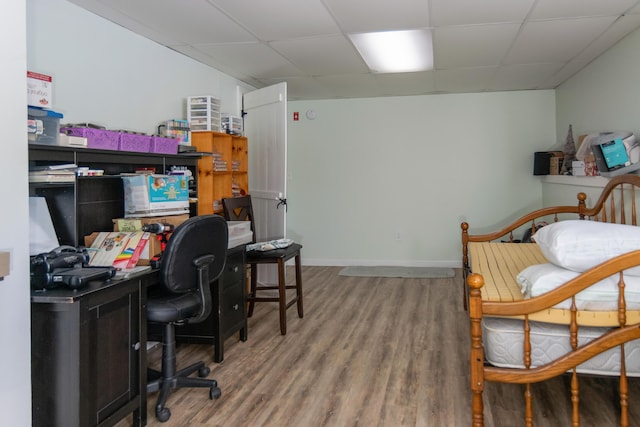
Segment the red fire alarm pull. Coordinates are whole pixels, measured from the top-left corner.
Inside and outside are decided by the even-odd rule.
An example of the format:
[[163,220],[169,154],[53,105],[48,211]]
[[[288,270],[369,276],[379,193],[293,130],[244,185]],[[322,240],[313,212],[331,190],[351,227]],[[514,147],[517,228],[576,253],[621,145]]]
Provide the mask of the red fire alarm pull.
[[298,121],[299,119],[299,112],[294,112],[293,115],[293,119],[294,121]]

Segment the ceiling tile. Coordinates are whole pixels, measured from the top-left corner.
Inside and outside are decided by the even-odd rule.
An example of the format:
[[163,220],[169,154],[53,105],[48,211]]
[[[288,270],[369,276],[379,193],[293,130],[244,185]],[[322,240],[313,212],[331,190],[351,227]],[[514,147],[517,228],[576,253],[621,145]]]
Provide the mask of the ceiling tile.
[[560,1],[556,0],[538,0],[532,12],[528,18],[532,20],[543,19],[552,19],[576,17],[599,16],[613,16],[622,14],[638,2],[635,0],[564,0]]
[[546,64],[541,63],[537,64],[521,64],[505,66],[499,68],[496,74],[495,79],[490,85],[491,90],[507,91],[505,90],[529,90],[536,89],[548,78],[561,68],[561,64]]
[[634,14],[630,15],[627,15],[619,19],[612,25],[599,37],[583,50],[579,55],[575,57],[575,61],[586,63],[590,62],[634,30],[640,26],[640,14]]
[[345,98],[362,97],[379,96],[379,88],[374,78],[371,74],[363,74],[359,75],[353,74],[345,75],[327,75],[318,77],[315,79],[327,87],[334,98]]
[[396,0],[391,4],[386,0],[325,0],[324,2],[344,32],[350,33],[376,31],[423,28],[429,26],[428,13],[428,2],[421,0]]
[[565,62],[575,56],[600,35],[613,22],[614,18],[607,17],[589,18],[565,20],[543,21],[530,22],[525,25],[505,60],[506,64],[546,62]]
[[270,46],[308,75],[329,74],[364,73],[369,72],[366,64],[349,41],[342,35],[278,41],[270,43]]
[[518,32],[519,24],[493,24],[478,26],[461,26],[437,28],[434,32],[434,62],[436,70],[456,67],[464,67],[498,65],[504,57]]
[[461,25],[489,23],[520,22],[525,18],[534,3],[534,0],[484,0],[480,1],[476,0],[431,0],[431,26]]
[[447,70],[436,70],[434,78],[436,92],[442,92],[460,93],[471,92],[479,92],[487,89],[497,71],[498,67],[475,67],[473,68],[462,68]]
[[[286,78],[287,86],[287,100],[310,99],[318,99],[329,98],[327,87],[319,82],[314,77],[300,76],[290,77]],[[282,82],[282,79],[261,79],[261,82],[266,86],[268,86]]]
[[302,72],[280,55],[266,45],[259,43],[240,43],[242,44],[219,45],[200,45],[196,46],[200,51],[209,55],[229,67],[246,73],[257,79],[287,76],[294,76],[303,74]]
[[280,0],[259,1],[251,0],[208,0],[213,4],[219,6],[223,11],[231,16],[240,24],[246,28],[250,28],[252,33],[259,39],[263,41],[269,41],[340,33],[338,27],[320,0],[308,0],[302,1]]
[[164,37],[174,41],[189,44],[223,42],[234,42],[255,41],[254,37],[236,24],[218,10],[204,0],[184,2],[177,2],[173,0],[108,0],[108,6],[118,13],[127,16],[131,19],[157,32],[162,33]]
[[424,71],[426,72],[402,73],[378,74],[373,74],[374,80],[378,87],[379,96],[415,95],[416,94],[430,93],[434,91],[434,71]]
[[560,70],[556,72],[540,83],[538,89],[550,89],[555,88],[566,80],[574,75],[585,66],[587,65],[587,63],[574,60],[564,66]]

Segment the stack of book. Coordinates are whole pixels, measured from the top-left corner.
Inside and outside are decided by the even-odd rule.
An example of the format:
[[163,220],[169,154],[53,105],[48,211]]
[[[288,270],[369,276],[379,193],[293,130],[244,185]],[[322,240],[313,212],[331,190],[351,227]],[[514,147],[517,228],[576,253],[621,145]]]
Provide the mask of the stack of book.
[[222,154],[214,151],[213,156],[213,170],[218,172],[223,172],[228,171],[227,164],[227,162],[222,158]]
[[34,183],[74,183],[76,178],[77,164],[58,164],[56,165],[48,165],[31,167],[29,171],[29,182]]
[[151,234],[141,231],[125,232],[117,231],[112,232],[100,232],[92,242],[89,249],[90,257],[89,266],[112,266],[120,270],[130,269],[135,268],[149,240]]

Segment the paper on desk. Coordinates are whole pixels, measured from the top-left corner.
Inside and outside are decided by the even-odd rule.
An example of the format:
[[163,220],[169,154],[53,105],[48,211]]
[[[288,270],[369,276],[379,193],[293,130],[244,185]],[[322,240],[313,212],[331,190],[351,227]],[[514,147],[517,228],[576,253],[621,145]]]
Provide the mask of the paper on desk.
[[59,244],[45,197],[29,197],[29,241],[30,255],[33,256],[44,253],[48,253],[59,246]]
[[294,243],[292,239],[283,238],[279,239],[262,242],[258,242],[253,244],[246,245],[246,252],[253,251],[266,251],[285,248]]

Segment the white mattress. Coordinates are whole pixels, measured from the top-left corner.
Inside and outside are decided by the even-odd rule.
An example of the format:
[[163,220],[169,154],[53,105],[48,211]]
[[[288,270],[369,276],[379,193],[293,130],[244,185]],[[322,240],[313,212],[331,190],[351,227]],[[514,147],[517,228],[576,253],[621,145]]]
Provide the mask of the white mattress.
[[[524,334],[522,320],[514,319],[485,317],[482,321],[484,349],[486,360],[491,364],[498,367],[523,368],[523,344]],[[568,326],[531,321],[532,367],[541,366],[554,360],[571,351]],[[616,347],[598,355],[578,366],[578,372],[582,373],[613,376],[619,376],[620,366],[620,349]],[[640,340],[634,340],[625,344],[626,367],[627,375],[636,377],[640,376]],[[578,346],[583,345],[601,335],[608,328],[590,327],[579,327],[578,338]]]

